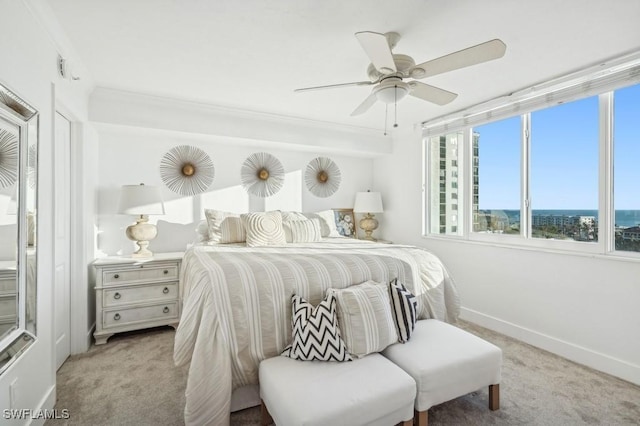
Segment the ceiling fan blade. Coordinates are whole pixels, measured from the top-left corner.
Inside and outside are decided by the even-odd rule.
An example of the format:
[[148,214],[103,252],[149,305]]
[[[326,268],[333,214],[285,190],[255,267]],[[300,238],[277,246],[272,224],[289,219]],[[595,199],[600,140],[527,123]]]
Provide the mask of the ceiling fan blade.
[[359,82],[344,83],[338,84],[328,85],[311,87],[295,89],[294,92],[298,92],[318,90],[329,89],[334,88],[354,86],[366,86],[370,85],[375,84],[375,82],[367,81],[361,81]]
[[362,114],[366,112],[374,105],[377,100],[376,94],[372,92],[351,114],[351,116],[361,115]]
[[385,35],[383,34],[372,32],[357,32],[355,35],[373,64],[378,71],[383,74],[389,74],[397,71],[389,43]]
[[[495,39],[490,41],[449,54],[414,66],[408,73],[414,78],[423,78],[462,68],[481,63],[500,58],[505,54],[506,46],[500,39]],[[424,69],[424,73],[416,69]]]
[[420,82],[413,81],[409,83],[410,89],[409,95],[413,96],[426,101],[439,105],[444,105],[453,101],[458,95],[454,93]]

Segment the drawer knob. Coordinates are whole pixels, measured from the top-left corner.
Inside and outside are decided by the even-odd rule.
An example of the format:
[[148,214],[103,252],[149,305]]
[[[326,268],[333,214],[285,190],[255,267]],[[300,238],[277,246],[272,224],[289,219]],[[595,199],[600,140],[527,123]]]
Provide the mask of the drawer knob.
[[169,271],[167,270],[165,270],[163,271],[165,275],[169,273]]
[[164,295],[165,294],[168,294],[169,292],[168,286],[167,288],[166,286],[163,290]]
[[114,277],[116,279],[118,279],[120,277],[119,274],[115,274]]
[[170,309],[169,308],[165,306],[163,310],[163,313],[169,313]]
[[120,320],[121,317],[119,313],[116,313],[114,316],[114,320]]
[[121,298],[121,294],[118,292],[117,291],[114,295],[114,299],[119,299]]

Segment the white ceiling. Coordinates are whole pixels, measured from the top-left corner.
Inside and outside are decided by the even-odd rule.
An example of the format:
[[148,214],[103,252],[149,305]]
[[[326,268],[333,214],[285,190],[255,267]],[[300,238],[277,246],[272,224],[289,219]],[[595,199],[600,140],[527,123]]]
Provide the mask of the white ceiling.
[[368,59],[354,35],[357,31],[398,32],[402,37],[393,53],[409,54],[419,63],[495,38],[501,38],[507,45],[506,55],[501,59],[429,78],[424,82],[458,93],[458,99],[446,106],[438,106],[410,97],[398,104],[398,124],[405,126],[455,111],[632,51],[640,50],[640,0],[547,0],[527,1],[505,0],[99,0],[48,0],[49,5],[97,86],[203,102],[218,105],[370,128],[383,129],[385,116],[384,104],[377,104],[362,116],[351,117],[350,113],[368,96],[370,87],[353,87],[294,94],[294,88],[366,80]]

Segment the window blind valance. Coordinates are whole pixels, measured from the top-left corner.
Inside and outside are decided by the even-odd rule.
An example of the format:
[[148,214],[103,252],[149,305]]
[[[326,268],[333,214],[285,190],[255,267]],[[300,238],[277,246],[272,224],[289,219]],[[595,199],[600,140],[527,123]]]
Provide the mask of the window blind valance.
[[436,118],[422,123],[424,136],[433,136],[445,134],[480,125],[489,122],[527,113],[554,105],[604,93],[619,88],[640,83],[640,51],[631,54],[543,83],[523,89],[505,96],[499,97],[457,112]]

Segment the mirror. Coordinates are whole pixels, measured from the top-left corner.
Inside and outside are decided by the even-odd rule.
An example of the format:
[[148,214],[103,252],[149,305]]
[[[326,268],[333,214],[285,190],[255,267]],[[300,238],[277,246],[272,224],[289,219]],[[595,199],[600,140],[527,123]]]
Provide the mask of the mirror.
[[0,373],[35,341],[36,325],[36,280],[37,274],[36,237],[38,123],[37,111],[5,86],[0,83]]

